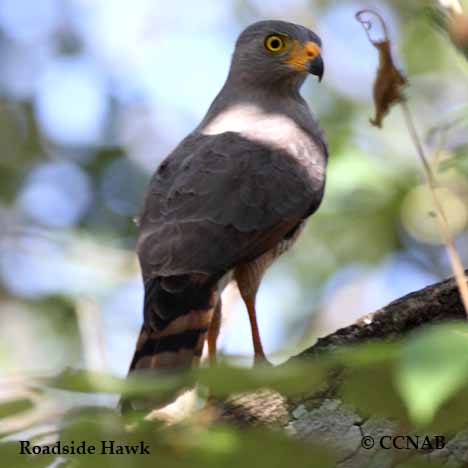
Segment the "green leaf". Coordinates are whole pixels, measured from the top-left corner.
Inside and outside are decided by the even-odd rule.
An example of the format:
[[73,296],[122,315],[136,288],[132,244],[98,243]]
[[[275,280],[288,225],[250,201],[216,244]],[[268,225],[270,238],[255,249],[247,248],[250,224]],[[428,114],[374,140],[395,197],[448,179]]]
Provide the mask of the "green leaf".
[[8,401],[8,402],[0,404],[0,419],[8,417],[13,415],[19,413],[26,411],[30,409],[34,406],[32,402],[29,398],[20,398],[20,399]]
[[443,403],[437,411],[431,423],[424,427],[424,430],[437,434],[451,434],[466,429],[468,421],[468,403],[466,396],[468,393],[468,383],[460,388],[450,399]]
[[352,367],[359,367],[372,366],[391,362],[399,356],[400,344],[396,342],[372,342],[357,345],[338,348],[331,356],[332,359],[337,361],[340,364]]
[[128,397],[151,397],[155,402],[175,397],[180,389],[194,386],[196,382],[208,388],[212,396],[221,397],[243,392],[249,392],[267,388],[289,395],[311,391],[319,386],[323,382],[325,374],[324,366],[317,361],[309,360],[302,362],[298,360],[294,363],[273,368],[265,367],[259,367],[252,369],[225,366],[197,369],[190,372],[183,372],[176,374],[142,375],[133,375],[125,379],[120,378],[110,375],[80,370],[67,369],[56,377],[42,380],[47,386],[67,391],[89,393],[113,393]]
[[302,442],[293,439],[281,433],[267,430],[254,430],[250,429],[238,430],[222,427],[212,428],[212,429],[189,434],[190,450],[190,457],[186,460],[192,460],[186,466],[201,468],[237,468],[241,467],[272,468],[289,466],[293,467],[322,468],[336,466],[332,452],[312,441]]
[[208,387],[211,395],[218,397],[225,397],[234,394],[245,392],[250,392],[266,388],[277,391],[285,395],[292,395],[311,391],[317,388],[325,380],[325,368],[318,360],[297,360],[297,362],[275,367],[257,367],[250,369],[224,366],[202,369],[195,371],[195,380],[201,384]]
[[113,393],[125,396],[156,396],[159,394],[176,393],[178,389],[191,383],[188,373],[173,374],[171,375],[161,373],[157,375],[133,375],[127,378],[119,378],[109,374],[98,373],[89,371],[72,369],[67,369],[55,377],[41,380],[49,387],[75,392],[90,393]]
[[424,331],[407,340],[403,346],[400,364],[396,369],[395,379],[397,387],[407,407],[413,422],[423,425],[431,422],[440,406],[452,397],[468,380],[468,324],[463,323],[441,325]]
[[360,413],[366,416],[376,415],[407,421],[406,410],[393,381],[393,366],[400,353],[400,342],[370,342],[341,348],[334,351],[329,358],[341,367],[341,373],[335,378],[338,385],[337,389],[339,395],[345,403],[349,404],[358,409]]
[[358,409],[359,413],[365,416],[379,416],[393,419],[397,419],[402,422],[406,422],[408,418],[404,404],[395,386],[393,376],[393,364],[389,363],[384,363],[371,366],[354,367],[346,369],[341,376],[342,383],[339,390],[339,394],[344,402]]
[[20,441],[11,442],[2,444],[0,442],[0,463],[2,467],[21,468],[45,468],[50,466],[55,457],[50,455],[44,455],[36,456],[20,453]]

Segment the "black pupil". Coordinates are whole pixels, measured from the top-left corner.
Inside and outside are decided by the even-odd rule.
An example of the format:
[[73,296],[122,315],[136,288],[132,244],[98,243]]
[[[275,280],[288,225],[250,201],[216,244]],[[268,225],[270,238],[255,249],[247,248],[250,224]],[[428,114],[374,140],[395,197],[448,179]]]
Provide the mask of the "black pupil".
[[279,39],[272,39],[270,43],[271,48],[274,49],[279,49],[281,45]]

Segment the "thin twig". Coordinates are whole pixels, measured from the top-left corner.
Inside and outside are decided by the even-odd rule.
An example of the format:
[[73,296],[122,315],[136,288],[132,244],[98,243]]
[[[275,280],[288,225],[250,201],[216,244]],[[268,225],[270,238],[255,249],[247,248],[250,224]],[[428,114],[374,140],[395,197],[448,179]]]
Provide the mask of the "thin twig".
[[412,115],[407,102],[403,100],[400,104],[403,110],[404,115],[408,130],[412,139],[424,168],[424,173],[432,198],[435,209],[436,217],[441,236],[446,246],[450,261],[467,317],[468,317],[468,290],[467,279],[465,275],[461,260],[459,256],[450,233],[447,219],[445,213],[436,193],[436,185],[434,175],[427,158],[422,144],[417,132]]
[[363,19],[363,15],[368,15],[377,18],[382,28],[384,35],[384,41],[389,39],[388,29],[386,24],[380,14],[373,10],[369,9],[364,9],[359,11],[355,14],[355,18],[360,22],[363,27],[365,31],[369,41],[374,44],[377,42],[371,37],[370,32],[372,28],[372,24],[370,20]]

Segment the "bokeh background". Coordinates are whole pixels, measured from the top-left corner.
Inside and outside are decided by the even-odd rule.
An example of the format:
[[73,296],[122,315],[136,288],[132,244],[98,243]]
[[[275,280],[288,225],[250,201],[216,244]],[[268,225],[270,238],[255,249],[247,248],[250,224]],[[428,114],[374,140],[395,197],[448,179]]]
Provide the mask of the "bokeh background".
[[[392,1],[372,2],[293,0],[201,0],[194,2],[178,0],[0,0],[0,373],[11,375],[18,371],[55,372],[66,366],[95,368],[125,375],[142,319],[143,290],[135,253],[136,228],[134,220],[140,210],[147,182],[161,160],[200,120],[225,80],[235,39],[242,29],[258,19],[277,18],[308,25],[323,38],[326,73],[322,85],[309,78],[302,92],[326,131],[331,149],[325,200],[295,248],[268,272],[258,297],[259,323],[267,352],[276,363],[312,344],[314,340],[401,296],[450,275],[445,248],[440,244],[428,194],[422,182],[422,171],[399,108],[394,109],[381,130],[371,126],[373,84],[378,54],[353,16],[361,7],[376,7],[387,19],[397,63],[408,73],[410,105],[439,180],[440,192],[462,260],[468,266],[468,63],[441,28],[437,1]],[[247,315],[233,291],[220,343],[222,352],[244,363],[252,353]]]

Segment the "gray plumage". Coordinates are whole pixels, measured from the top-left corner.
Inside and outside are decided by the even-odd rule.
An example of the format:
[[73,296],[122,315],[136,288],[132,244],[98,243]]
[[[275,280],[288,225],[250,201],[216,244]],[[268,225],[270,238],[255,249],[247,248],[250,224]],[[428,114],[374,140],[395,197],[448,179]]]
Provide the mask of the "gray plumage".
[[159,168],[151,184],[141,225],[140,257],[144,273],[150,277],[178,275],[192,273],[216,274],[225,272],[239,262],[253,259],[264,252],[261,242],[264,233],[291,223],[297,223],[315,211],[322,197],[323,185],[323,159],[318,146],[311,141],[305,141],[301,159],[291,157],[290,153],[280,147],[272,148],[233,132],[227,132],[217,135],[205,135],[195,134],[186,139]]
[[[305,221],[318,207],[323,197],[327,151],[323,135],[299,90],[307,75],[307,69],[300,70],[286,63],[294,45],[311,42],[320,46],[320,38],[304,27],[280,21],[264,21],[250,26],[241,34],[237,42],[227,80],[199,126],[179,144],[161,164],[152,178],[141,217],[138,251],[145,287],[145,324],[132,367],[159,367],[154,361],[145,360],[149,352],[160,352],[158,336],[179,318],[197,310],[212,309],[217,302],[219,290],[233,276],[240,279],[240,271],[246,270],[244,286],[251,282],[254,297],[265,268],[297,237]],[[265,50],[264,41],[271,34],[281,34],[291,46],[276,55]],[[190,324],[174,327],[173,333],[181,335]],[[147,346],[150,335],[154,347]]]

